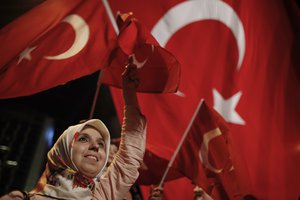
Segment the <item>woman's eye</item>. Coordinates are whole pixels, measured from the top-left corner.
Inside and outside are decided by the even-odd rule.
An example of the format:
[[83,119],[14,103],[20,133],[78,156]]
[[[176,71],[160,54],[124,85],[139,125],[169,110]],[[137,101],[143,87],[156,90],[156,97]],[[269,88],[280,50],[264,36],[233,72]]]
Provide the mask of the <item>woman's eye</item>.
[[88,141],[86,137],[80,137],[78,140],[78,141],[83,142],[87,142]]
[[104,148],[105,147],[105,143],[103,142],[102,142],[98,143],[98,144],[100,148]]

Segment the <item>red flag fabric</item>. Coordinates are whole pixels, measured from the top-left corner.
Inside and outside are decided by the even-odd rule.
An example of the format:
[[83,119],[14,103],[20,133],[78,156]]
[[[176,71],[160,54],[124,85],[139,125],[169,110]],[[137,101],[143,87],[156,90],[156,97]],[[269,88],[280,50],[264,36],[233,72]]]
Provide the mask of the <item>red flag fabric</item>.
[[123,13],[119,19],[119,25],[120,33],[118,36],[117,43],[110,54],[108,60],[107,66],[103,71],[104,74],[102,79],[103,83],[113,86],[121,88],[122,84],[120,77],[125,67],[128,63],[128,58],[132,59],[134,64],[137,66],[140,79],[140,84],[137,90],[140,92],[157,93],[172,93],[177,91],[179,85],[180,75],[180,64],[172,54],[166,50],[160,47],[149,31],[135,18],[131,15],[126,14],[125,17]]
[[218,114],[203,101],[201,101],[196,110],[197,113],[190,129],[184,137],[184,140],[172,167],[178,169],[182,174],[191,179],[194,184],[200,186],[211,194],[212,187],[216,189],[220,194],[220,196],[211,195],[215,199],[242,199],[243,194],[241,192],[238,185],[240,185],[235,172],[237,170],[233,163],[232,158],[233,157],[230,153],[230,137],[228,129],[225,122],[222,117]]
[[[225,0],[177,1],[173,0],[163,1],[156,0],[143,2],[135,0],[129,0],[124,4],[120,4],[116,1],[110,1],[113,11],[119,10],[123,12],[132,11],[143,24],[145,24],[160,44],[175,55],[181,64],[181,78],[178,92],[174,94],[139,94],[139,99],[143,112],[147,118],[147,143],[156,144],[174,150],[189,122],[199,100],[203,98],[218,111],[229,124],[232,143],[236,147],[235,156],[238,166],[243,164],[247,167],[241,173],[243,182],[247,187],[243,193],[254,196],[258,199],[295,199],[299,198],[300,162],[299,150],[300,138],[299,130],[300,100],[299,51],[299,8],[296,3],[292,1],[280,0],[271,2],[255,0],[249,1]],[[193,199],[193,187],[189,180],[180,179],[164,184],[164,191],[166,199]],[[118,113],[121,115],[121,90],[111,89]],[[168,157],[162,150],[158,155]]]
[[[138,184],[147,185],[159,185],[160,182],[167,167],[169,163],[169,159],[164,157],[160,153],[162,150],[167,154],[170,156],[174,153],[173,152],[172,150],[167,148],[164,146],[157,145],[157,144],[153,145],[149,143],[148,142],[146,151],[144,157],[143,164],[139,171],[139,176],[137,182]],[[179,172],[178,169],[172,168],[171,168],[167,174],[165,181],[169,181],[177,179],[183,177],[184,175]],[[157,167],[152,167],[155,166]]]
[[29,95],[65,83],[69,81],[94,72],[102,68],[106,55],[108,44],[115,36],[109,20],[101,2],[97,0],[84,1],[80,0],[50,0],[44,2],[4,28],[0,30],[0,41],[3,46],[0,51],[1,56],[0,67],[0,98],[9,98],[19,96]]

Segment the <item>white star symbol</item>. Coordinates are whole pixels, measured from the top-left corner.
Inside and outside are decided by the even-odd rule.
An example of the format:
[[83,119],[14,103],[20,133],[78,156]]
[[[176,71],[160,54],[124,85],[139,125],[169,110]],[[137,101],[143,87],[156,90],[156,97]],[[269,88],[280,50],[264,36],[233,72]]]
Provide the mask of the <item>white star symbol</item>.
[[23,51],[21,53],[19,59],[17,64],[18,64],[24,59],[26,59],[30,61],[31,59],[31,52],[37,47],[28,47]]
[[245,125],[246,123],[236,111],[235,109],[242,94],[242,92],[240,91],[228,99],[224,99],[220,93],[215,89],[213,89],[213,93],[214,109],[220,113],[224,118],[226,121],[234,124]]

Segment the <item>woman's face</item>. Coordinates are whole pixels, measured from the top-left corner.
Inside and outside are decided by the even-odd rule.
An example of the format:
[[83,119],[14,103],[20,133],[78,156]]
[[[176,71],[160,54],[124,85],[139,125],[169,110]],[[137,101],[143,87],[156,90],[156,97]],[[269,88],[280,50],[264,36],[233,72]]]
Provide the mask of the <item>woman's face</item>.
[[105,146],[105,142],[101,134],[94,128],[90,126],[83,127],[83,129],[75,139],[72,148],[72,154],[71,158],[81,174],[91,178],[95,178],[104,166],[106,158]]

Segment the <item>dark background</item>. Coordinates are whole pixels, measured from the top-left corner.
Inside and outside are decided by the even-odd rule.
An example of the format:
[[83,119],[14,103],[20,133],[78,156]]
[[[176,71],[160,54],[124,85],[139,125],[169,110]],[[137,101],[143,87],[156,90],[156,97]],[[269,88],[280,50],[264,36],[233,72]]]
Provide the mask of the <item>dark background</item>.
[[[69,82],[63,85],[30,96],[8,99],[0,99],[0,196],[14,189],[29,190],[33,187],[44,168],[45,164],[46,154],[52,142],[56,140],[63,131],[70,125],[76,124],[80,121],[88,118],[90,114],[98,77],[99,71],[92,74]],[[107,86],[101,85],[93,118],[99,118],[105,123],[110,131],[113,138],[119,136],[120,130],[119,122],[116,115],[111,97]],[[43,1],[44,0],[0,0],[0,28],[6,27],[4,26]],[[2,46],[0,48],[6,48]]]

